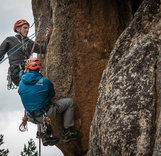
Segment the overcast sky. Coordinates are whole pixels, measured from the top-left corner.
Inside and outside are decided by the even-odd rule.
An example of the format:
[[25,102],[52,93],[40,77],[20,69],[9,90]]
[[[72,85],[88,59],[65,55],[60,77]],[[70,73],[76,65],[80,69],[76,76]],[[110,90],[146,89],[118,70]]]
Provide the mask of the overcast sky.
[[[0,148],[0,149],[4,148],[8,148],[10,152],[9,151],[9,156],[20,156],[20,152],[23,151],[24,144],[26,144],[27,145],[30,138],[33,138],[38,148],[38,139],[35,138],[37,129],[36,125],[35,125],[31,123],[28,124],[28,132],[20,132],[18,129],[22,119],[24,111],[21,101],[16,89],[14,90],[7,90],[7,79],[8,61],[6,61],[1,64],[0,65],[0,120],[0,134],[4,134],[4,143]],[[31,4],[31,0],[5,0],[0,6],[0,45],[4,39],[8,36],[12,36],[16,34],[13,31],[13,27],[15,22],[20,19],[25,19],[31,24],[34,22],[32,14]],[[42,146],[42,156],[61,156],[63,155],[61,151],[56,148],[56,146],[49,147],[49,146],[46,147]],[[34,28],[33,26],[30,30],[28,37],[29,36],[33,33],[34,33]]]

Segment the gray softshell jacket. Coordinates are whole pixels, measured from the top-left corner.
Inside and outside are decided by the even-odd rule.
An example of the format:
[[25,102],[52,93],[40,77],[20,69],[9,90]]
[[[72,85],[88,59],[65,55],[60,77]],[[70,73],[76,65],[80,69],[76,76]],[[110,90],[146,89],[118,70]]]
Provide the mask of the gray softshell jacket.
[[[9,63],[11,64],[16,61],[20,61],[28,59],[30,56],[32,48],[34,44],[34,41],[30,40],[32,39],[27,38],[23,39],[25,40],[24,44],[25,43],[23,47],[22,44],[23,46],[23,41],[22,41],[20,36],[18,35],[14,36],[12,36],[8,37],[4,40],[0,46],[0,62],[3,59],[5,54],[7,53],[9,55],[15,51],[15,50],[19,48],[19,50],[15,52],[12,56],[9,57]],[[40,45],[37,43],[35,43],[34,49],[33,53],[34,52],[39,54],[40,52]],[[41,46],[41,51],[42,53],[46,53],[46,44],[45,46]],[[13,47],[13,49],[14,50],[9,50],[12,49]],[[14,47],[15,47],[14,49],[13,46]]]

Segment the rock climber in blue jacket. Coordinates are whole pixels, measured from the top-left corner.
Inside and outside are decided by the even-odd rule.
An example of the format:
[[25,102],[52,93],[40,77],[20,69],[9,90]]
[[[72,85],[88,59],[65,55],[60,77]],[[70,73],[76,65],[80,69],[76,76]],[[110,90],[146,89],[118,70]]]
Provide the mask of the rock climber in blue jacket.
[[[73,105],[73,100],[70,98],[63,98],[53,103],[51,101],[55,94],[55,91],[53,85],[49,79],[43,77],[39,70],[41,68],[41,64],[39,59],[35,58],[29,58],[26,62],[25,67],[27,71],[28,72],[24,75],[23,75],[19,85],[19,89],[18,91],[20,96],[26,112],[27,112],[27,120],[36,124],[40,124],[42,134],[38,133],[39,137],[41,134],[43,146],[44,145],[53,145],[57,143],[59,138],[55,137],[51,137],[51,130],[50,121],[55,115],[59,113],[63,113],[64,119],[64,124],[63,141],[66,142],[77,139],[78,137],[78,131],[74,130],[73,125],[74,127],[73,110],[74,112]],[[44,120],[45,120],[47,124],[47,130],[44,129]]]

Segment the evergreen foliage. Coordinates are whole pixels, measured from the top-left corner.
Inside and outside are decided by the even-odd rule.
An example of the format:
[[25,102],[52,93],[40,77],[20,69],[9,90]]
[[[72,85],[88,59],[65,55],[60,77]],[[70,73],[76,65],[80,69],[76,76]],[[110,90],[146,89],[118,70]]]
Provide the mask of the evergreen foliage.
[[36,151],[36,147],[37,148],[34,141],[32,140],[34,139],[30,139],[28,142],[28,146],[27,147],[24,143],[24,150],[25,151],[21,152],[21,156],[38,156],[38,151]]
[[[8,156],[9,150],[7,149],[8,150],[2,149],[0,149],[0,156]],[[3,143],[4,135],[0,134],[0,147],[4,142]]]

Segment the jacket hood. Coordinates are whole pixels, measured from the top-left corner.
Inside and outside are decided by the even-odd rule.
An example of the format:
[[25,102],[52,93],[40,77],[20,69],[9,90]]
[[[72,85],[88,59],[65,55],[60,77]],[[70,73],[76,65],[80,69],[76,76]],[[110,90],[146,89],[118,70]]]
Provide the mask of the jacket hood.
[[22,82],[25,84],[30,84],[28,85],[32,84],[30,85],[37,83],[37,81],[39,81],[42,77],[41,73],[35,71],[31,71],[27,73],[23,76],[22,77]]

